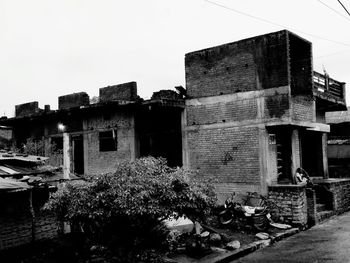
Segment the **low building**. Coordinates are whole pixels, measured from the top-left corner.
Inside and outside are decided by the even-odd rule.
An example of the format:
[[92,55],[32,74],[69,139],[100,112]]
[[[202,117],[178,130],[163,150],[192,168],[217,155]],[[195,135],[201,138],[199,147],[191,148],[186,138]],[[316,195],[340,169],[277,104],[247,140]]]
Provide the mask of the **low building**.
[[[65,174],[95,174],[113,171],[119,162],[149,155],[166,157],[170,166],[183,166],[198,172],[198,178],[212,179],[221,202],[233,192],[245,193],[249,191],[268,195],[279,202],[286,211],[283,215],[288,223],[305,224],[309,221],[316,222],[324,215],[316,214],[325,208],[330,213],[347,210],[350,206],[346,200],[350,181],[334,182],[329,179],[327,152],[327,135],[330,130],[325,117],[326,112],[346,110],[345,84],[313,70],[312,43],[286,30],[268,34],[185,54],[186,90],[179,88],[180,92],[164,91],[156,93],[149,101],[138,98],[136,82],[131,82],[100,89],[99,101],[91,103],[88,95],[84,92],[58,97],[59,110],[51,111],[49,105],[40,110],[37,101],[16,106],[16,117],[2,120],[0,124],[11,127],[18,147],[30,138],[37,141],[44,140],[46,156],[58,150],[61,154]],[[304,168],[318,186],[307,191],[304,185],[296,185],[294,175],[298,167]]]
[[58,97],[58,110],[51,110],[47,104],[44,109],[40,109],[37,102],[32,102],[16,106],[16,117],[2,120],[1,123],[12,127],[15,142],[18,148],[24,147],[28,139],[39,144],[42,142],[43,150],[46,156],[52,156],[51,161],[56,160],[55,165],[64,165],[65,174],[73,173],[78,175],[87,174],[95,174],[112,172],[118,163],[125,160],[133,160],[139,157],[151,155],[157,157],[163,157],[167,159],[170,166],[182,166],[182,145],[181,122],[184,102],[175,91],[164,91],[155,93],[152,99],[145,101],[138,97],[136,82],[131,82],[100,89],[99,101],[91,104],[88,94],[81,92]]

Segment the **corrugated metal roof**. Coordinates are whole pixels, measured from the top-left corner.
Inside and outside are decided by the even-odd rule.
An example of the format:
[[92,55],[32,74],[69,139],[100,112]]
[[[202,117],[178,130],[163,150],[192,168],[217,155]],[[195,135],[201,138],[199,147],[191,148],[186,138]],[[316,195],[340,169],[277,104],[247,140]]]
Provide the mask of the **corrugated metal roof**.
[[0,176],[0,191],[8,191],[21,190],[25,190],[33,188],[26,183],[17,181],[13,179],[7,178],[1,178]]
[[15,153],[3,151],[0,151],[0,161],[5,160],[15,160],[22,161],[26,162],[39,163],[48,159],[50,158],[46,157],[40,156],[21,154]]

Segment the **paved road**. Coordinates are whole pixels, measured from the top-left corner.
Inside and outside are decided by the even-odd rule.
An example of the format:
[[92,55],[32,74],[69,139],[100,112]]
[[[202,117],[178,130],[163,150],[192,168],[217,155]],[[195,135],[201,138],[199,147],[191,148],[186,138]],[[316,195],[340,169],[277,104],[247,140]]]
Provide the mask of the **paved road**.
[[238,259],[234,262],[248,263],[253,262],[265,262],[270,263],[277,262],[281,262],[285,263],[290,262],[312,262],[316,263],[323,262],[350,262],[350,212],[334,218],[310,229],[299,233],[274,244],[270,247],[264,248],[245,257]]

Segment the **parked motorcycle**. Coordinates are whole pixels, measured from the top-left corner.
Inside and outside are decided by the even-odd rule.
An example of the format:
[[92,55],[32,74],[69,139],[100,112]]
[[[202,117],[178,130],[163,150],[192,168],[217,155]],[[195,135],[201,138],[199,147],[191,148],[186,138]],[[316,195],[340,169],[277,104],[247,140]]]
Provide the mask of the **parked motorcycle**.
[[[257,206],[242,205],[238,202],[234,202],[234,192],[231,197],[226,200],[224,205],[218,216],[219,223],[224,226],[227,226],[231,224],[244,225],[249,225],[255,229],[259,231],[265,231],[268,227],[271,220],[271,216],[266,205],[264,203],[264,198],[261,203]],[[248,200],[254,195],[250,192],[248,195]]]

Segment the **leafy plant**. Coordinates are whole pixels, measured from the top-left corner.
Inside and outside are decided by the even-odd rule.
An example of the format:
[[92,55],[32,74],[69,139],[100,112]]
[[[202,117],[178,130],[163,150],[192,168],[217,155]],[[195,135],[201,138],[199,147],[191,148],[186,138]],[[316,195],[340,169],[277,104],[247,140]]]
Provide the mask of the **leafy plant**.
[[109,244],[114,246],[115,244],[137,248],[141,248],[157,246],[162,247],[166,242],[167,231],[161,222],[171,217],[178,217],[185,216],[193,220],[202,221],[216,203],[216,196],[213,188],[210,184],[201,182],[193,179],[193,172],[180,168],[169,168],[164,159],[148,157],[139,159],[133,162],[124,162],[118,165],[114,173],[92,176],[82,183],[69,183],[52,195],[45,208],[56,212],[60,220],[68,221],[82,229],[91,240],[98,243]]

